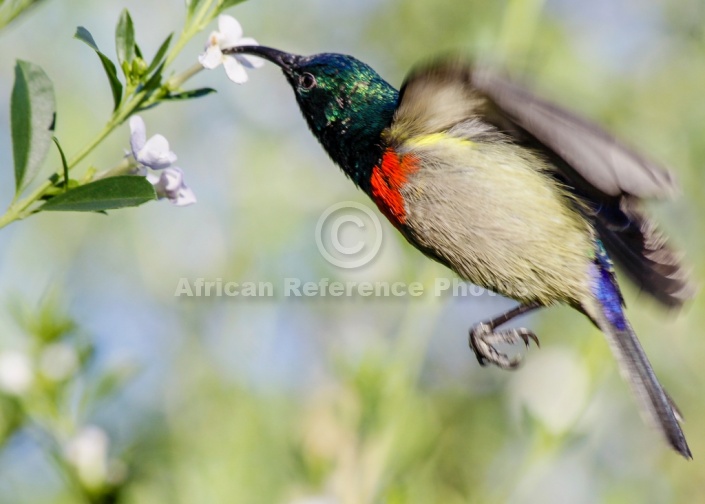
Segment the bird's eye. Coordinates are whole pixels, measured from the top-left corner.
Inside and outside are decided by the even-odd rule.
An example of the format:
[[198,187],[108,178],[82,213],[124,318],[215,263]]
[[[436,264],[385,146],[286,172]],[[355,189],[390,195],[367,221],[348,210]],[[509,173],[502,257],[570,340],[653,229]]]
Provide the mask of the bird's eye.
[[302,89],[309,90],[315,87],[317,83],[315,78],[312,74],[308,73],[304,73],[300,78],[300,86]]

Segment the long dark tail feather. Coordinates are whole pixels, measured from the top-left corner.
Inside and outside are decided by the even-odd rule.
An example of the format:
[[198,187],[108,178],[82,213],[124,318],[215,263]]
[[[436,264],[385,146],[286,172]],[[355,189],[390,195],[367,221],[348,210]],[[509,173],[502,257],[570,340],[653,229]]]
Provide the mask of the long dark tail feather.
[[643,410],[672,447],[686,458],[692,459],[692,455],[679,422],[681,418],[680,412],[663,388],[656,377],[648,359],[631,326],[627,323],[626,330],[617,330],[603,319],[602,323],[598,320],[598,324],[606,335],[612,349],[619,363],[621,373],[630,384]]
[[622,197],[622,203],[619,208],[613,208],[598,212],[595,221],[597,231],[610,254],[638,288],[647,293],[665,306],[677,308],[694,295],[696,290],[688,278],[690,273],[680,264],[680,257],[668,244],[666,239],[659,231],[652,221],[639,210],[634,202]]
[[679,422],[682,418],[681,413],[659,382],[647,357],[635,333],[624,315],[622,300],[611,263],[602,244],[598,242],[593,272],[593,297],[582,305],[583,310],[604,333],[619,365],[620,372],[630,385],[642,410],[674,449],[686,458],[693,459]]

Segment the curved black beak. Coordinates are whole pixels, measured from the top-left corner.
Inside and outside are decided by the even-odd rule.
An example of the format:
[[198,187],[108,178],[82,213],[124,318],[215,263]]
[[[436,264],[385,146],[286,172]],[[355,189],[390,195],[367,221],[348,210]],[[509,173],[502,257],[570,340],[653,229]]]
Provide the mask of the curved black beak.
[[285,71],[290,72],[293,68],[303,57],[264,46],[251,46],[237,46],[225,49],[221,52],[225,54],[247,54],[260,57],[269,61],[279,66]]

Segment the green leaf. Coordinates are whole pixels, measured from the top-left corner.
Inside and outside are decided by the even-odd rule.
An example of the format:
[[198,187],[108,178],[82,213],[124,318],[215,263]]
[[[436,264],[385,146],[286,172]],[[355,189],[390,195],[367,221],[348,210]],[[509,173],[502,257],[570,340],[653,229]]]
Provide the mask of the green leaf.
[[62,164],[63,170],[64,182],[63,180],[64,190],[68,190],[69,184],[69,169],[66,158],[64,152],[59,143],[58,139],[54,136],[52,138],[59,152]]
[[135,37],[133,21],[127,9],[123,9],[117,25],[115,37],[116,39],[116,49],[119,66],[124,67],[123,63],[131,63],[135,55]]
[[97,52],[109,81],[114,102],[114,111],[118,108],[122,99],[122,85],[118,78],[116,68],[114,64],[107,56],[100,52]]
[[143,89],[147,91],[151,91],[159,87],[161,84],[162,71],[164,66],[164,62],[157,67],[154,73],[144,85]]
[[118,78],[116,68],[113,62],[104,54],[99,50],[92,36],[88,30],[81,26],[79,26],[74,37],[77,39],[82,41],[91,47],[96,52],[100,59],[109,81],[114,102],[114,111],[118,108],[122,99],[122,92],[123,88],[121,83]]
[[29,62],[18,60],[15,67],[15,80],[11,100],[11,123],[16,192],[17,194],[33,179],[45,158],[51,143],[53,134],[56,110],[53,86],[50,79],[40,67]]
[[100,52],[98,47],[93,38],[91,34],[86,28],[82,26],[78,26],[75,35],[74,33],[74,38],[82,41],[91,47],[95,52]]
[[170,43],[173,36],[173,31],[164,41],[159,48],[156,53],[154,57],[147,70],[148,75],[161,63],[168,49]]
[[69,179],[68,183],[62,180],[61,185],[57,185],[58,181],[58,177],[53,176],[50,180],[53,185],[45,190],[41,198],[42,200],[47,201],[56,196],[65,193],[66,191],[76,187],[79,187],[81,184],[78,180],[74,179]]
[[223,0],[219,7],[221,11],[234,6],[246,0]]
[[176,101],[181,100],[186,100],[190,99],[199,98],[207,95],[216,92],[216,90],[211,88],[197,88],[199,89],[190,90],[178,93],[168,95],[164,100],[172,100]]
[[98,55],[108,78],[110,84],[114,102],[114,111],[118,108],[122,99],[122,85],[118,78],[116,68],[113,62],[106,56],[102,53],[99,52]]
[[138,176],[125,175],[97,180],[88,184],[74,188],[52,198],[39,208],[40,211],[86,211],[93,212],[128,207],[138,206],[148,201],[156,199],[156,194],[152,185],[144,177]]
[[93,388],[92,395],[92,401],[98,401],[110,397],[124,387],[131,379],[135,377],[141,368],[136,364],[130,363],[124,363],[119,365],[115,365],[98,379]]

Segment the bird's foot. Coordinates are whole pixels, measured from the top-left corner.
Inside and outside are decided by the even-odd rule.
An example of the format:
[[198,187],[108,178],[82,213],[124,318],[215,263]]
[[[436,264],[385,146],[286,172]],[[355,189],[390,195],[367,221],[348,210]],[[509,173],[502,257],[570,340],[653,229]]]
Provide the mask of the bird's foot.
[[469,336],[469,344],[476,356],[480,365],[484,366],[490,363],[495,365],[503,369],[514,369],[520,364],[522,360],[520,356],[510,358],[505,354],[498,351],[493,345],[497,343],[502,343],[515,344],[522,340],[528,349],[531,339],[539,346],[539,341],[535,333],[528,329],[524,328],[516,328],[499,331],[494,331],[492,326],[486,323],[480,323],[470,329]]

